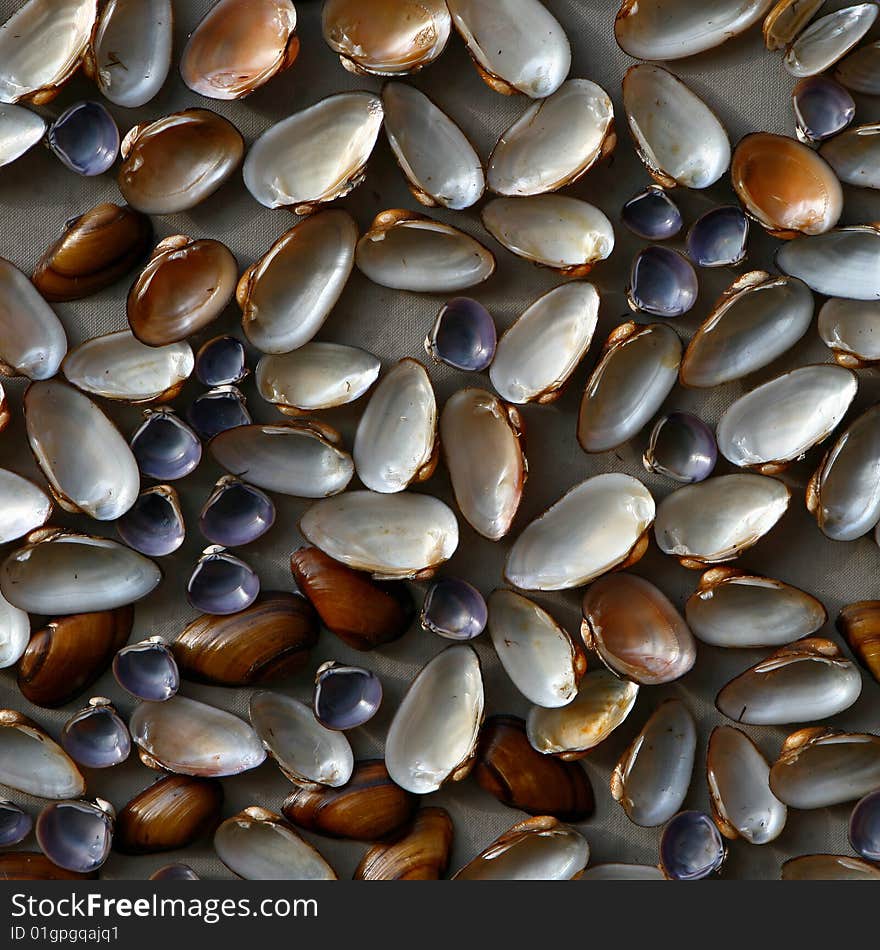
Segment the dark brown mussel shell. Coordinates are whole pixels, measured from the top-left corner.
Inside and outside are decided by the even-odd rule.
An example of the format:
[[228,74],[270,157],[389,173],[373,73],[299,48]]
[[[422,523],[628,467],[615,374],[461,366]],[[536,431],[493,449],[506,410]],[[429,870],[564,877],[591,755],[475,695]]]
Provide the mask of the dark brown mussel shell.
[[367,851],[353,875],[355,880],[438,880],[443,878],[448,867],[453,837],[453,827],[450,817],[444,809],[436,807],[425,807],[418,812],[411,829],[403,836],[390,843],[377,844]]
[[880,600],[857,602],[846,606],[841,610],[836,623],[838,629],[861,664],[880,682]]
[[84,880],[95,879],[99,876],[97,871],[84,874],[66,870],[56,865],[41,853],[20,851],[0,854],[0,881],[25,880]]
[[534,816],[549,815],[566,822],[581,822],[591,817],[595,809],[594,793],[587,774],[578,762],[568,762],[536,752],[529,743],[524,720],[511,716],[493,716],[484,723],[479,738],[476,763],[473,774],[482,788],[497,798],[501,803]]
[[113,844],[115,850],[128,854],[147,854],[183,848],[214,831],[220,821],[223,798],[222,786],[217,780],[170,774],[142,791],[127,803],[117,816]]
[[223,616],[204,614],[188,625],[170,645],[182,677],[195,681],[224,686],[246,686],[266,683],[288,677],[304,666],[319,635],[320,621],[312,605],[302,596],[285,592],[266,592],[249,608],[237,613]]
[[109,667],[116,652],[127,643],[131,633],[134,614],[133,607],[126,606],[112,610],[71,615],[53,621],[32,636],[18,666],[18,685],[24,697],[36,705],[51,708],[61,706],[80,695]]
[[398,639],[408,630],[415,614],[415,608],[409,591],[402,582],[376,582],[367,574],[350,568],[334,560],[316,548],[303,547],[291,555],[291,570],[299,588],[316,609],[325,627],[351,647],[361,651],[368,651]]
[[152,243],[153,231],[150,218],[126,205],[102,203],[68,222],[61,237],[42,255],[35,268],[32,278],[34,284],[46,300],[55,302],[79,299],[93,294],[117,281],[139,264],[149,251]]
[[393,783],[382,759],[358,762],[348,784],[338,788],[326,787],[298,788],[283,802],[282,813],[293,823],[308,830],[331,837],[365,841],[376,841],[398,832],[410,822],[417,807],[417,797]]

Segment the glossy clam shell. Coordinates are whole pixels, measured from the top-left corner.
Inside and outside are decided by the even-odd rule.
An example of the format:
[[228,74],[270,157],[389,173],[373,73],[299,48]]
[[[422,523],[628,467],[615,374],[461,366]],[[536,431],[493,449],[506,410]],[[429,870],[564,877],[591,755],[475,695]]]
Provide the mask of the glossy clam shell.
[[208,340],[199,347],[195,360],[195,373],[198,380],[205,386],[214,387],[234,386],[241,383],[249,374],[248,359],[244,344],[235,336],[224,334]]
[[743,262],[747,254],[747,245],[749,233],[749,220],[738,207],[728,205],[715,207],[699,217],[689,229],[687,237],[687,252],[692,261],[700,267],[711,268],[725,266],[735,266]]
[[617,881],[621,880],[660,881],[666,880],[665,875],[657,866],[649,865],[628,864],[610,862],[593,865],[584,871],[580,879],[584,881]]
[[76,174],[89,177],[103,174],[114,164],[119,150],[120,134],[114,119],[101,103],[93,101],[77,102],[67,108],[49,127],[46,137],[46,144],[55,157],[67,168]]
[[147,477],[169,481],[180,479],[193,472],[201,460],[203,452],[201,443],[195,432],[184,422],[178,418],[174,410],[164,406],[157,409],[143,410],[144,421],[137,429],[131,438],[130,445],[140,471]]
[[167,644],[158,637],[152,637],[146,640],[126,646],[119,650],[113,660],[112,669],[115,680],[126,692],[138,699],[159,702],[166,701],[176,694],[180,685],[180,675],[173,655]]
[[781,271],[801,279],[816,292],[831,297],[867,301],[880,299],[880,228],[872,225],[857,225],[836,229],[826,234],[798,239],[785,245],[777,252],[776,263]]
[[225,476],[217,482],[213,491],[204,504],[199,515],[199,526],[203,535],[214,544],[230,547],[241,546],[251,543],[266,534],[273,527],[276,517],[276,508],[271,498],[260,490],[243,482],[234,476]]
[[862,125],[845,131],[826,142],[819,151],[822,157],[831,165],[841,182],[858,187],[880,189],[880,124]]
[[54,508],[52,501],[46,493],[34,483],[12,471],[0,468],[0,508],[3,512],[3,519],[0,525],[0,544],[4,544],[25,536],[34,529],[42,527],[51,516]]
[[648,471],[664,475],[678,482],[691,483],[702,481],[711,475],[717,462],[717,447],[714,433],[702,419],[689,413],[674,412],[663,416],[656,422],[650,434],[648,446],[643,456],[643,464]]
[[131,750],[131,739],[127,727],[108,700],[97,697],[90,700],[90,705],[78,711],[64,724],[60,739],[63,748],[77,763],[88,768],[102,769],[115,767],[127,759]]
[[824,4],[825,0],[778,0],[764,20],[763,33],[766,47],[769,51],[784,50],[794,41]]
[[436,807],[423,807],[416,814],[412,828],[402,836],[389,843],[377,844],[367,851],[353,875],[355,880],[438,880],[444,876],[448,865],[453,839],[453,824],[448,814],[444,809]]
[[236,613],[251,606],[260,592],[260,580],[258,574],[243,560],[229,553],[220,545],[207,547],[196,563],[187,583],[187,599],[192,607],[205,613],[224,615]]
[[488,621],[488,608],[485,600],[479,590],[468,582],[456,577],[444,576],[432,582],[425,595],[419,618],[420,626],[426,631],[449,640],[465,641],[474,639],[482,634]]
[[217,387],[201,394],[188,406],[186,413],[188,421],[200,438],[208,441],[225,430],[252,424],[253,419],[247,408],[247,401],[241,391],[234,386],[229,385]]
[[149,880],[154,881],[165,881],[200,880],[199,876],[188,865],[181,863],[170,863],[159,868],[150,875]]
[[836,623],[838,629],[844,636],[849,646],[861,664],[880,682],[880,636],[878,636],[878,625],[880,625],[880,601],[860,601],[846,606],[841,610]]
[[839,63],[834,73],[834,77],[843,85],[853,91],[869,95],[880,95],[880,74],[877,67],[880,62],[880,42],[874,42],[861,47],[847,56],[843,61]]
[[7,800],[0,800],[0,846],[5,848],[19,843],[29,836],[34,822],[30,815],[14,803]]
[[[855,102],[849,92],[833,79],[823,75],[805,78],[796,85],[792,93],[792,102],[796,120],[798,138],[807,144],[821,143],[839,135],[852,123],[856,110]],[[821,153],[836,172],[840,181],[844,180],[842,171],[849,163],[845,162],[836,168],[831,155],[846,156],[848,149],[839,151],[835,148]]]
[[17,663],[27,647],[31,633],[30,619],[26,612],[21,610],[10,603],[0,593],[0,669],[4,669],[12,666]]
[[471,372],[482,372],[489,368],[494,358],[497,346],[497,332],[493,316],[484,306],[474,299],[466,297],[456,297],[446,303],[440,310],[430,332],[426,337],[424,343],[425,350],[434,361],[444,363],[456,369]]
[[9,164],[25,154],[43,138],[47,125],[45,119],[28,109],[11,104],[1,104],[0,109],[0,167]]
[[0,709],[0,780],[5,786],[27,794],[50,799],[65,799],[76,798],[85,792],[85,781],[72,759],[37,725],[18,711]]
[[784,58],[783,63],[787,71],[797,77],[811,76],[824,72],[847,54],[866,34],[877,18],[878,10],[876,3],[861,3],[835,11],[817,19],[795,38]]
[[339,731],[348,731],[362,726],[376,715],[382,702],[383,690],[381,681],[375,673],[361,667],[351,666],[331,661],[320,666],[316,675],[312,706],[317,720],[326,728]]
[[785,881],[863,881],[880,879],[880,868],[870,862],[847,855],[819,854],[811,854],[790,859],[782,865],[781,878]]
[[621,221],[636,235],[650,241],[668,240],[677,235],[683,227],[683,216],[677,205],[661,186],[654,184],[627,201],[621,211]]
[[695,305],[699,291],[698,279],[693,266],[682,253],[661,245],[651,245],[638,253],[633,260],[630,271],[630,281],[627,290],[627,301],[631,310],[668,318],[679,317],[690,311]]
[[32,880],[44,881],[65,880],[70,881],[95,879],[98,875],[97,871],[84,874],[65,870],[52,863],[46,856],[38,852],[17,851],[0,854],[0,872],[5,880]]
[[43,808],[35,823],[35,837],[42,851],[53,863],[66,870],[81,873],[89,873],[95,871],[103,865],[109,856],[114,826],[112,805],[99,799],[95,803],[84,801],[64,801],[52,803]]
[[712,819],[706,813],[690,810],[678,813],[665,827],[660,840],[660,867],[668,880],[689,881],[705,879],[720,870],[726,858],[727,850],[722,837]]
[[67,340],[64,328],[56,315],[25,275],[6,260],[0,259],[0,361],[7,372],[18,374],[34,379],[47,379],[55,375],[67,351]]

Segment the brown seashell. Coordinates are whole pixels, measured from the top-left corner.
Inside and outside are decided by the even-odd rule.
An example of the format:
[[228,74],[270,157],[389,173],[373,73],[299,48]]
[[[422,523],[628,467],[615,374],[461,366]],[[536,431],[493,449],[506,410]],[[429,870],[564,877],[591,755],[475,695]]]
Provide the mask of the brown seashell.
[[309,652],[317,641],[320,629],[319,618],[310,603],[300,595],[284,592],[266,592],[250,607],[236,614],[222,616],[205,614],[190,623],[170,645],[182,676],[191,680],[225,686],[247,686],[270,682],[288,677],[303,667],[308,660]]
[[331,837],[365,841],[376,841],[398,832],[410,822],[417,806],[417,797],[397,786],[390,778],[382,758],[358,763],[348,783],[340,788],[324,787],[298,787],[287,797],[282,806],[283,814],[292,822],[308,830]]
[[594,794],[587,774],[578,762],[566,762],[551,756],[546,756],[534,750],[528,740],[524,721],[517,717],[501,715],[489,718],[481,729],[474,775],[481,787],[506,805],[534,816],[549,815],[564,821],[577,823],[588,819],[595,811]]
[[448,868],[453,836],[453,825],[448,813],[440,807],[425,807],[418,812],[412,827],[404,836],[391,843],[378,844],[367,851],[353,875],[354,880],[440,880]]
[[213,239],[193,240],[185,235],[175,235],[165,239],[156,246],[150,260],[130,289],[127,301],[128,322],[135,336],[146,345],[161,346],[182,340],[205,328],[219,316],[233,297],[238,277],[237,261],[225,245]]
[[11,419],[11,412],[5,392],[1,383],[0,385],[0,432],[2,432],[8,425]]
[[291,555],[291,570],[300,590],[312,603],[327,628],[355,650],[368,651],[398,639],[409,629],[416,611],[408,590],[402,582],[376,582],[367,574],[350,568],[334,560],[316,548],[303,547]]
[[68,222],[61,237],[42,255],[35,268],[32,278],[33,283],[47,301],[69,301],[89,296],[114,283],[135,267],[148,253],[153,237],[152,223],[147,216],[125,205],[102,203]]
[[862,601],[845,606],[841,611],[836,622],[837,629],[842,634],[861,665],[871,673],[875,680],[880,681],[880,601]]
[[132,605],[112,610],[78,614],[64,617],[51,622],[32,636],[18,666],[18,686],[24,696],[35,705],[51,708],[61,706],[80,695],[108,668],[116,652],[128,641],[132,628],[134,613]]
[[224,795],[221,784],[216,780],[177,775],[171,775],[160,779],[130,800],[117,816],[113,842],[114,849],[127,854],[147,854],[183,848],[214,831],[220,820]]
[[21,880],[84,880],[95,879],[99,876],[97,871],[85,874],[66,870],[56,865],[41,853],[33,852],[9,852],[0,855],[0,880],[6,881]]

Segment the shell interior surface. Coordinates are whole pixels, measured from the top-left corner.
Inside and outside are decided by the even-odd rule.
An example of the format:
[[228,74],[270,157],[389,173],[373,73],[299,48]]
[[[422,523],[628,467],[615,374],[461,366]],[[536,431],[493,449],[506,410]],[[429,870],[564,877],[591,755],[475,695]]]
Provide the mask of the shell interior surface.
[[688,254],[695,263],[703,267],[733,266],[742,262],[746,255],[746,248],[749,231],[748,219],[739,208],[731,206],[723,206],[711,210],[700,217],[691,227],[687,240]]
[[82,873],[88,873],[96,870],[104,864],[110,853],[113,829],[113,817],[105,812],[100,805],[82,801],[55,802],[42,810],[35,824],[36,837],[42,851],[53,863],[67,870]]
[[667,247],[652,245],[637,254],[632,265],[627,299],[631,309],[667,318],[680,316],[691,310],[696,302],[699,290],[698,280],[693,267],[683,255]]
[[839,82],[852,91],[870,95],[880,95],[880,74],[877,67],[880,62],[880,42],[875,42],[863,46],[850,54],[837,66],[834,75]]
[[474,586],[463,580],[451,577],[444,577],[432,583],[426,594],[420,614],[420,623],[422,628],[446,639],[464,641],[474,639],[482,633],[488,621],[488,608],[482,595]]
[[675,816],[665,827],[660,842],[660,866],[669,880],[690,881],[704,879],[720,869],[726,857],[726,848],[720,833],[710,817],[699,811],[684,811]]
[[49,127],[46,140],[50,149],[65,166],[75,173],[86,176],[101,175],[114,164],[119,150],[120,138],[116,123],[104,106],[97,102],[86,101],[74,104],[64,111]]
[[251,606],[260,592],[260,580],[258,575],[246,562],[228,553],[220,545],[207,548],[197,563],[187,583],[187,599],[192,606],[205,613],[221,615],[236,613]]
[[67,339],[64,328],[55,313],[24,274],[6,260],[0,259],[0,362],[16,373],[37,380],[48,379],[56,374],[67,351]]
[[852,186],[880,189],[880,124],[862,125],[844,132],[825,143],[819,153],[831,166],[841,181]]
[[33,825],[33,821],[30,815],[12,802],[0,799],[0,847],[7,847],[17,844],[22,841],[29,835]]
[[855,806],[850,819],[849,830],[849,841],[853,849],[866,859],[875,862],[880,860],[880,794],[876,790],[863,797]]
[[714,433],[702,419],[689,413],[675,412],[660,418],[653,428],[643,462],[647,470],[664,475],[678,482],[691,483],[702,481],[711,475],[717,461],[717,447]]
[[580,879],[586,881],[615,881],[624,880],[657,881],[665,880],[664,874],[657,866],[632,864],[614,863],[610,862],[597,864],[590,867],[583,873]]
[[880,880],[880,869],[867,861],[847,855],[815,854],[800,856],[786,861],[782,868],[782,880],[791,881],[829,881],[833,880],[848,881]]
[[467,297],[458,297],[449,301],[440,311],[433,327],[425,342],[425,350],[432,358],[464,371],[479,372],[488,369],[494,358],[497,346],[497,332],[493,317],[485,307],[477,301]]
[[763,32],[766,47],[770,51],[785,50],[805,28],[824,4],[825,0],[777,0],[764,21]]
[[244,345],[236,337],[225,335],[210,339],[200,347],[196,356],[195,366],[196,376],[203,385],[214,387],[239,384],[248,375],[247,356]]
[[171,554],[181,546],[185,538],[185,526],[177,493],[170,485],[159,485],[143,491],[130,509],[116,522],[117,531],[124,542],[141,553],[151,557],[162,557]]
[[30,619],[26,612],[12,605],[0,593],[0,669],[5,669],[15,665],[24,653],[31,635]]
[[237,427],[251,425],[254,421],[247,408],[245,396],[235,386],[227,385],[217,387],[201,394],[187,408],[187,420],[200,438],[209,441],[222,432]]
[[180,677],[177,665],[172,652],[164,642],[155,638],[143,642],[126,646],[117,653],[113,661],[113,674],[117,682],[129,693],[139,699],[155,702],[164,702],[176,694],[180,684]]
[[677,235],[683,227],[683,217],[679,208],[660,185],[652,185],[629,200],[621,209],[621,220],[632,232],[648,241],[658,241],[667,240]]
[[165,865],[155,871],[150,876],[149,880],[168,880],[172,881],[191,880],[201,880],[195,871],[187,865],[180,863],[174,863]]
[[38,726],[18,713],[11,710],[1,710],[0,715],[0,779],[5,786],[38,797],[52,799],[63,799],[76,798],[85,792],[85,781],[72,759]]
[[174,480],[182,478],[194,471],[202,458],[202,446],[194,431],[170,409],[144,410],[145,420],[131,438],[131,450],[141,472],[148,477],[165,480]]
[[49,520],[53,510],[53,503],[44,491],[28,479],[6,469],[0,469],[0,509],[3,513],[3,518],[0,524],[0,545],[25,536],[34,529],[41,527]]
[[880,228],[873,225],[856,225],[837,229],[824,234],[802,238],[789,242],[778,250],[775,264],[785,273],[801,279],[814,291],[829,297],[869,301],[880,300]]
[[797,77],[812,76],[824,72],[845,56],[865,35],[874,23],[878,14],[877,3],[861,3],[832,12],[814,21],[793,41],[783,60],[786,71]]
[[61,745],[74,761],[88,768],[109,768],[124,762],[130,754],[131,740],[127,727],[111,705],[105,701],[94,700],[93,704],[77,712],[65,723],[61,735]]
[[46,122],[41,116],[23,107],[5,103],[0,106],[0,168],[16,160],[27,152],[42,139],[46,129]]
[[271,498],[262,491],[241,481],[233,476],[226,476],[218,482],[202,509],[199,518],[199,525],[203,535],[214,544],[235,547],[251,543],[264,535],[273,526],[276,516],[276,508]]
[[[797,85],[791,95],[797,123],[798,137],[807,144],[821,142],[839,135],[853,121],[856,110],[855,102],[847,90],[834,80],[824,76],[803,78]],[[841,171],[830,158],[831,148],[821,154],[832,165],[840,180],[845,181]],[[846,154],[845,148],[841,154]]]
[[380,679],[369,670],[332,663],[318,672],[313,700],[313,708],[317,721],[327,729],[338,730],[354,729],[369,721],[379,709],[382,699],[382,687]]

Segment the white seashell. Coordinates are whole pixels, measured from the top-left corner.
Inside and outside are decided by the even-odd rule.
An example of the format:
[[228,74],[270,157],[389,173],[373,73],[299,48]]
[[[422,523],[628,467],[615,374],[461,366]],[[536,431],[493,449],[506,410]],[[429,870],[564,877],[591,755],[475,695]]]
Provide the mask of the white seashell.
[[880,879],[880,868],[865,860],[847,855],[821,854],[811,854],[790,859],[783,864],[781,871],[781,879],[787,881],[863,881]]
[[534,103],[501,135],[490,157],[488,168],[488,186],[497,194],[521,197],[555,191],[576,181],[598,162],[613,152],[616,142],[613,104],[604,89],[589,80],[567,80],[552,96]]
[[868,125],[863,125],[847,130],[827,141],[820,149],[820,154],[831,165],[841,182],[858,187],[880,189],[880,122]]
[[860,300],[880,300],[880,228],[873,225],[857,225],[833,230],[823,234],[800,238],[786,243],[777,252],[776,263],[780,270],[802,280],[816,292],[826,296]]
[[425,367],[417,360],[406,358],[395,365],[378,384],[372,394],[359,422],[354,441],[353,456],[358,476],[366,488],[383,493],[401,492],[413,482],[423,481],[433,473],[437,456],[437,408],[435,394]]
[[590,283],[576,281],[553,289],[534,302],[501,337],[489,373],[493,385],[503,399],[516,405],[534,401],[542,403],[554,400],[589,349],[597,324],[600,299],[596,288]]
[[579,880],[586,881],[613,881],[624,880],[655,881],[665,881],[666,877],[658,867],[649,865],[614,863],[609,862],[594,865],[586,870]]
[[766,48],[771,51],[784,50],[794,41],[824,4],[825,0],[777,0],[774,7],[767,16],[763,25],[763,31]]
[[470,772],[484,710],[484,693],[479,658],[471,646],[455,645],[444,650],[425,665],[412,682],[392,720],[385,743],[385,762],[391,779],[406,790],[419,795],[437,791],[445,782],[462,780]]
[[12,605],[0,593],[0,669],[8,668],[16,664],[23,654],[28,644],[31,633],[30,620],[26,612]]
[[440,438],[456,501],[465,520],[480,534],[490,540],[499,540],[508,533],[521,501],[527,474],[527,464],[521,447],[521,420],[517,411],[506,405],[494,395],[480,389],[468,388],[456,392],[445,404],[440,421]]
[[856,50],[839,63],[834,74],[835,79],[849,89],[856,92],[869,95],[880,95],[880,41],[866,45]]
[[539,0],[447,0],[454,26],[462,37],[482,77],[494,89],[505,94],[520,92],[537,99],[547,97],[557,90],[569,73],[571,62],[571,50],[567,36],[559,23]]
[[538,195],[524,198],[496,198],[484,206],[481,215],[484,226],[495,239],[512,253],[534,263],[549,267],[571,277],[585,276],[594,264],[609,257],[614,248],[615,238],[611,223],[602,211],[585,201],[560,195]]
[[38,536],[7,556],[0,568],[0,593],[13,605],[32,614],[61,615],[114,609],[131,604],[152,592],[162,580],[161,572],[154,562],[124,545],[108,539],[47,529],[48,534]]
[[362,181],[366,164],[374,148],[383,121],[383,110],[381,100],[371,93],[358,91],[333,95],[274,124],[254,142],[244,162],[243,173],[245,185],[257,201],[269,208],[291,207],[298,213],[309,213],[319,205],[346,195]]
[[526,699],[538,706],[550,708],[565,706],[576,697],[580,680],[586,668],[586,658],[566,631],[540,605],[513,591],[498,588],[488,599],[489,614],[488,627],[492,641],[502,665],[513,683]]
[[823,72],[843,58],[865,35],[878,16],[878,5],[872,2],[853,5],[830,13],[814,21],[794,40],[783,60],[784,67],[789,73],[797,77],[813,76]]
[[577,435],[581,447],[588,453],[606,452],[634,438],[659,410],[677,381],[682,345],[677,333],[667,324],[638,325],[627,321],[613,330],[606,342],[603,354],[587,383],[580,406]]
[[666,699],[660,704],[618,762],[611,776],[611,794],[634,824],[644,827],[656,827],[664,824],[681,809],[690,787],[696,751],[697,731],[692,714],[680,699]]
[[402,210],[388,210],[377,215],[370,228],[361,238],[357,245],[356,262],[362,273],[375,283],[392,289],[431,293],[455,293],[487,280],[495,271],[495,259],[491,252],[471,236],[456,228],[414,212]]
[[832,298],[825,303],[819,313],[818,330],[823,342],[833,351],[836,361],[842,365],[857,368],[880,362],[880,334],[875,332],[880,324],[880,301],[861,301]]
[[381,363],[373,354],[359,348],[324,342],[311,342],[290,353],[263,356],[256,366],[255,379],[261,396],[285,413],[309,412],[341,406],[357,400],[367,392],[379,376]]
[[53,503],[43,490],[28,479],[14,472],[0,468],[0,528],[0,544],[4,544],[27,535],[31,531],[44,525],[49,519],[53,510]]
[[607,571],[634,563],[643,555],[646,545],[646,534],[655,517],[655,503],[648,489],[637,479],[621,473],[609,473],[590,478],[571,489],[542,515],[525,528],[511,548],[506,562],[505,575],[510,583],[524,590],[560,590],[584,585]]
[[0,109],[0,167],[7,165],[22,156],[41,140],[46,130],[46,121],[39,115],[25,108],[10,104],[1,104]]
[[47,799],[64,799],[77,798],[85,793],[85,781],[72,759],[35,723],[17,711],[5,709],[0,711],[0,783],[21,792]]
[[719,451],[733,464],[771,473],[802,457],[813,447],[828,437],[841,422],[858,390],[858,379],[853,371],[833,364],[823,364],[802,367],[778,377],[758,387],[736,400],[721,417],[716,434]]
[[775,840],[783,831],[787,818],[787,808],[772,792],[769,784],[770,766],[753,741],[739,729],[729,726],[719,726],[712,730],[707,751],[707,779],[714,818],[723,835],[729,838],[741,837],[750,844],[763,845]]
[[0,258],[0,365],[9,375],[18,374],[34,379],[48,379],[56,374],[67,350],[67,338],[63,327],[55,313],[24,274],[7,261]]
[[[653,178],[664,187],[682,186],[702,190],[718,181],[730,166],[731,154],[730,144],[726,131],[712,110],[680,79],[661,67],[649,64],[639,64],[628,69],[623,81],[623,100],[629,126],[639,156]],[[700,10],[700,17],[705,16],[705,10]]]
[[826,719],[847,709],[857,701],[862,689],[861,675],[853,662],[845,658],[837,646],[830,640],[814,637],[795,642],[776,651],[763,661],[745,671],[722,688],[716,699],[716,706],[721,713],[738,722],[756,725],[780,725]]
[[382,92],[385,129],[392,149],[414,195],[421,203],[429,206],[441,205],[457,211],[469,207],[481,197],[485,189],[485,176],[482,163],[473,146],[455,122],[422,92],[402,82],[388,82]]
[[315,503],[300,520],[300,530],[305,538],[329,556],[357,570],[364,570],[386,579],[413,577],[432,571],[451,557],[457,548],[459,536],[457,520],[449,507],[441,501],[428,495],[397,493],[389,495],[365,491],[356,491]]
[[711,478],[701,483],[685,486],[668,495],[658,506],[655,527],[656,541],[661,550],[679,558],[688,566],[698,566],[732,560],[745,550],[758,542],[779,520],[787,509],[790,501],[790,491],[783,483],[775,479],[753,474],[735,474]]

